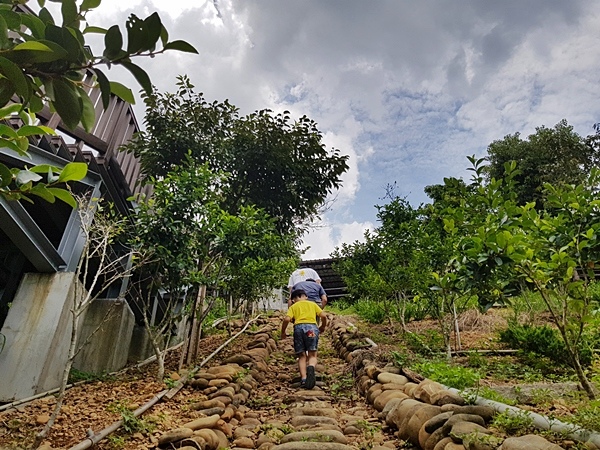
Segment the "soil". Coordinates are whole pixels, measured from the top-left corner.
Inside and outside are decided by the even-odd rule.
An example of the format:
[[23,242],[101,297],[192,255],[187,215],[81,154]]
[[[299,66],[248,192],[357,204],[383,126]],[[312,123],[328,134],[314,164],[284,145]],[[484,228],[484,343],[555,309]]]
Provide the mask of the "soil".
[[[54,449],[67,449],[83,441],[87,435],[96,433],[122,418],[121,413],[124,409],[135,410],[166,388],[172,386],[173,381],[168,381],[169,385],[155,381],[156,363],[151,363],[140,367],[130,367],[117,374],[76,386],[67,391],[63,408],[45,443]],[[163,399],[143,415],[142,429],[120,430],[98,444],[95,448],[108,450],[125,449],[149,449],[157,447],[157,436],[194,418],[194,412],[189,410],[190,402],[198,401],[198,394],[187,386],[171,399]],[[55,403],[54,395],[0,412],[0,450],[27,449],[47,420]],[[324,384],[320,387],[329,397],[333,406],[342,412],[348,410],[373,411],[353,389],[349,366],[338,359],[325,334],[320,344],[319,359],[324,375]],[[289,353],[277,353],[269,364],[273,372],[247,405],[259,414],[276,419],[287,396],[292,395],[296,390],[291,384],[297,371],[290,344]],[[497,339],[497,330],[507,324],[501,311],[491,310],[485,315],[473,312],[461,317],[462,345],[463,350],[499,349],[503,347]],[[373,326],[353,317],[353,322],[380,344],[375,352],[381,361],[389,360],[389,351],[398,349],[399,328],[386,325]],[[229,336],[224,332],[202,339],[198,362],[214,351]],[[251,336],[241,335],[207,365],[215,365],[228,356],[239,353],[244,349]],[[167,379],[176,380],[185,373],[177,371],[179,352],[174,350],[167,359]],[[426,335],[429,330],[437,330],[437,322],[425,320],[408,324],[409,331]],[[567,414],[573,409],[556,399],[540,407],[538,412],[553,411]],[[504,384],[488,382],[483,384]]]

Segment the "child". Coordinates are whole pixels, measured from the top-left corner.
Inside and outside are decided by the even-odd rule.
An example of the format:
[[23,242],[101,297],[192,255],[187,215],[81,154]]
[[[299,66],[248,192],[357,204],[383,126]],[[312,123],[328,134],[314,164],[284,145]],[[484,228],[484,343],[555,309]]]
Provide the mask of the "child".
[[[315,367],[317,363],[317,352],[319,333],[324,332],[327,322],[327,316],[315,302],[308,300],[305,290],[297,289],[292,292],[291,297],[293,304],[288,310],[287,314],[283,321],[281,331],[281,338],[285,340],[287,326],[293,319],[294,323],[294,331],[293,335],[294,343],[294,350],[298,358],[298,365],[301,377],[301,388],[312,389],[315,385],[316,380],[315,375]],[[321,324],[318,328],[316,321],[317,315],[321,320]]]

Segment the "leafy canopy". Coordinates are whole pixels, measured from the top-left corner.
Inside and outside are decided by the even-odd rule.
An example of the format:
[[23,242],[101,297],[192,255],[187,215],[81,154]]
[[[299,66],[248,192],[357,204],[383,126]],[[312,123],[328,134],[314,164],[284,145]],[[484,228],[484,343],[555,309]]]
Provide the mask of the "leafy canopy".
[[514,175],[516,183],[514,187],[517,197],[518,203],[523,205],[531,201],[535,201],[538,207],[542,207],[542,192],[544,183],[561,184],[578,184],[584,181],[592,168],[600,164],[600,148],[597,144],[597,140],[593,140],[589,136],[586,140],[576,133],[566,120],[562,120],[552,128],[540,127],[526,139],[522,139],[519,133],[505,136],[503,139],[492,142],[488,147],[488,156],[489,164],[486,169],[488,180],[502,178],[506,175],[505,164],[514,160],[519,173]]
[[127,148],[141,160],[143,174],[147,177],[153,174],[161,176],[182,163],[189,151],[196,162],[208,164],[210,170],[227,172],[229,181],[223,204],[225,210],[234,213],[243,205],[255,205],[276,220],[276,226],[279,231],[285,233],[307,223],[317,215],[327,196],[341,185],[341,175],[348,169],[347,156],[342,156],[338,150],[327,151],[316,123],[305,116],[292,123],[289,113],[275,114],[267,109],[241,117],[237,108],[226,101],[208,103],[201,93],[197,93],[187,77],[179,77],[177,93],[160,93],[155,91],[145,95],[146,108],[145,131],[137,135]]

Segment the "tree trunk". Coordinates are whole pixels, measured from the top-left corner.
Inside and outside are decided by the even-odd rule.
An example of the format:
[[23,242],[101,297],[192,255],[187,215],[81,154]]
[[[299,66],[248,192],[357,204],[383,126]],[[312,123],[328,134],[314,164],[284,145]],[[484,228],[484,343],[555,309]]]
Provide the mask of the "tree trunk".
[[[69,376],[76,353],[79,317],[80,312],[75,307],[71,310],[72,318],[72,323],[71,338],[69,347],[67,360],[63,371],[60,388],[57,397],[57,401],[48,421],[40,433],[36,435],[33,446],[34,450],[38,448],[47,436],[61,410],[64,399]],[[75,298],[78,298],[77,293],[75,293]],[[74,289],[82,289],[81,287],[77,287]]]
[[587,378],[578,357],[574,355],[571,355],[573,362],[574,367],[576,371],[578,379],[582,386],[582,387],[588,396],[590,400],[595,400],[596,396],[594,388]]
[[453,303],[452,307],[453,311],[452,310],[453,318],[453,323],[456,341],[456,350],[462,350],[460,331],[458,323],[458,318],[456,309],[456,305]]

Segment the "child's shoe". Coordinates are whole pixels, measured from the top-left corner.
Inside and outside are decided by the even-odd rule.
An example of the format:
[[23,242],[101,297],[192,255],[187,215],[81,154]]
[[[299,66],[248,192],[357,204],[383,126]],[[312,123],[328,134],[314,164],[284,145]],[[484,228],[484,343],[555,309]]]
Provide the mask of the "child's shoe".
[[313,389],[316,383],[315,368],[314,366],[308,366],[307,369],[307,376],[306,383],[305,385],[306,389]]

